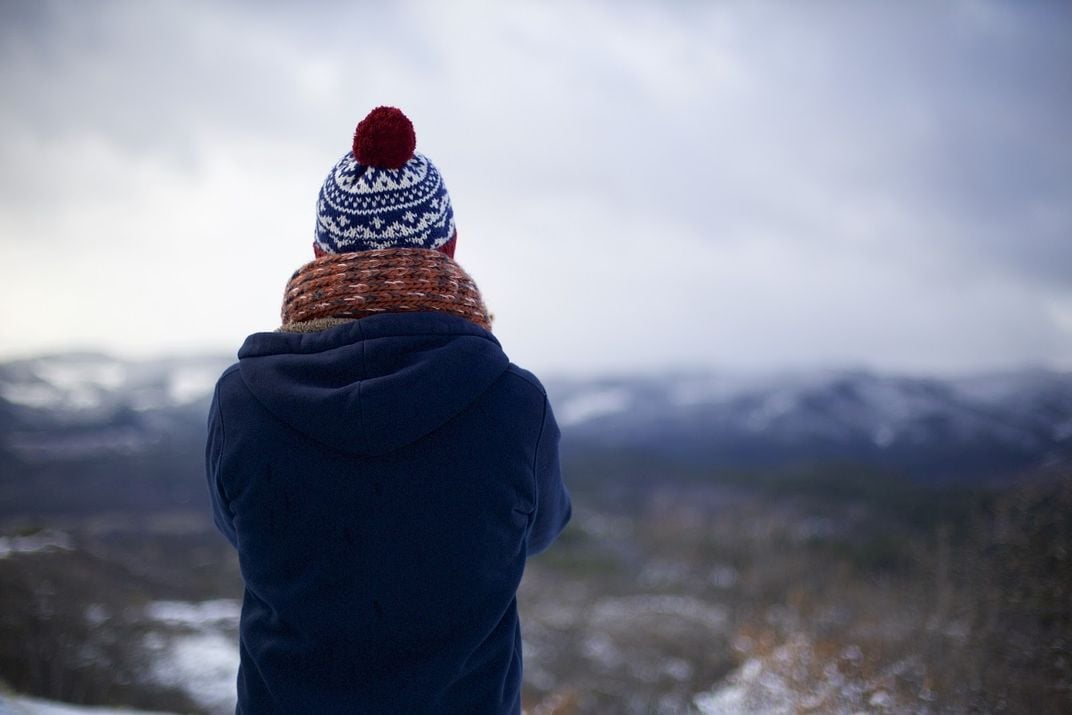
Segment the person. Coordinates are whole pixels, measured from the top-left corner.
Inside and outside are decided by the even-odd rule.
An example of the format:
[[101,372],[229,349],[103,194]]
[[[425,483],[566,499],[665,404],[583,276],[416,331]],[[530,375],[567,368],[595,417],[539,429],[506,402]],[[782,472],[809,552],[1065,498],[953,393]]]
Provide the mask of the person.
[[216,385],[208,420],[206,469],[215,524],[236,549],[245,586],[239,633],[238,713],[519,713],[523,647],[516,598],[526,559],[548,548],[570,519],[571,503],[559,469],[559,430],[543,386],[535,376],[510,362],[491,330],[491,319],[475,282],[453,259],[457,241],[453,209],[439,171],[416,147],[412,122],[397,108],[377,107],[357,126],[352,149],[333,167],[318,195],[313,261],[296,270],[285,288],[280,329],[250,335]]

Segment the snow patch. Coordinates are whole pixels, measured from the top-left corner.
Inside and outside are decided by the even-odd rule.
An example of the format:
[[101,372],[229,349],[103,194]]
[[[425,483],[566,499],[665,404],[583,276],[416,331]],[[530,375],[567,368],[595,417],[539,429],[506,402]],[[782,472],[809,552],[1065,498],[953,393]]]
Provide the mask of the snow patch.
[[79,706],[26,696],[0,694],[0,715],[169,715],[165,713],[126,709],[122,708]]
[[145,615],[151,619],[161,621],[173,626],[182,626],[190,628],[203,628],[224,625],[237,625],[241,611],[241,605],[239,601],[231,599],[220,599],[199,602],[165,601],[154,601],[145,608]]
[[745,416],[745,423],[750,430],[756,432],[763,431],[769,427],[772,422],[778,418],[788,414],[797,407],[797,395],[787,391],[779,391],[767,396],[760,405]]
[[220,372],[216,367],[194,366],[178,368],[168,376],[167,393],[172,402],[176,404],[187,404],[207,397],[213,393]]
[[729,683],[715,690],[695,696],[693,702],[702,715],[724,715],[729,712],[741,715],[790,715],[796,712],[797,697],[792,688],[783,680],[767,672],[760,661],[754,658],[745,662],[729,679]]
[[54,387],[46,383],[35,382],[31,383],[9,383],[0,385],[0,397],[11,403],[35,409],[47,409],[59,407],[64,404],[64,395]]
[[169,687],[181,689],[209,713],[233,713],[237,696],[236,683],[239,660],[238,644],[233,632],[237,627],[241,609],[241,603],[231,598],[199,602],[155,601],[145,608],[145,617],[172,628],[170,632],[155,631],[145,637],[143,644],[150,655],[149,675],[154,682]]
[[210,396],[219,375],[229,362],[231,358],[197,357],[141,361],[121,360],[92,355],[69,355],[48,357],[8,365],[0,373],[0,397],[13,404],[40,410],[64,410],[74,412],[91,412],[106,407],[125,404],[140,411],[187,405]]
[[[103,403],[104,395],[117,389],[124,384],[127,373],[125,366],[119,363],[103,359],[44,361],[34,367],[34,374],[52,388],[55,401],[49,405],[55,407],[62,406],[76,410],[86,410],[98,407]],[[44,393],[39,393],[38,398],[42,397]]]
[[43,532],[38,534],[23,536],[0,536],[0,559],[4,559],[14,554],[20,554],[62,550],[66,551],[72,549],[71,541],[69,535],[61,532]]
[[43,380],[64,390],[74,390],[91,386],[106,390],[114,390],[125,382],[126,368],[120,363],[101,358],[97,359],[53,361],[43,361],[35,367],[34,373]]
[[156,634],[146,638],[145,645],[153,655],[149,676],[159,684],[184,690],[192,699],[211,713],[234,713],[237,694],[236,684],[239,659],[238,647],[234,639],[217,632],[197,632],[193,633],[163,637]]
[[126,382],[127,372],[123,364],[101,357],[67,358],[48,358],[37,361],[29,372],[24,374],[16,381],[0,385],[0,395],[9,402],[36,409],[54,409],[89,410],[99,407],[108,393],[121,387]]
[[[798,633],[769,653],[752,655],[715,688],[693,696],[693,704],[702,715],[733,713],[740,715],[789,715],[801,712],[820,712],[832,715],[853,715],[857,713],[886,711],[924,713],[931,711],[918,703],[933,700],[933,693],[924,685],[913,694],[907,685],[898,693],[890,689],[891,683],[906,682],[904,675],[918,669],[919,663],[910,659],[902,660],[873,674],[862,668],[863,652],[857,645],[850,645],[838,656],[828,659],[821,658],[808,637]],[[749,651],[753,643],[734,644],[738,651]]]
[[564,426],[576,425],[598,417],[625,411],[630,405],[632,398],[630,392],[623,388],[607,388],[582,393],[568,398],[555,408],[559,423]]

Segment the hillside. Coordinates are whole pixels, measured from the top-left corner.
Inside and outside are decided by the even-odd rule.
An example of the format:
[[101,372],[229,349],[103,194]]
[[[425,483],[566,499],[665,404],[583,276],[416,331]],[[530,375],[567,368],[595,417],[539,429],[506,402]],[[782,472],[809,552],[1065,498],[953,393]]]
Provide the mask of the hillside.
[[[524,699],[529,712],[566,714],[611,712],[790,713],[1017,711],[1064,712],[1072,703],[1072,630],[1066,602],[1072,583],[1070,444],[1072,433],[1072,375],[1038,370],[944,380],[849,371],[755,376],[701,373],[546,381],[564,434],[565,475],[575,498],[574,520],[554,548],[530,563],[519,596],[526,652]],[[138,362],[82,353],[0,364],[0,687],[55,701],[171,712],[232,713],[241,582],[235,554],[210,524],[203,473],[204,420],[212,385],[229,360],[213,356]],[[60,708],[19,699],[17,707]]]

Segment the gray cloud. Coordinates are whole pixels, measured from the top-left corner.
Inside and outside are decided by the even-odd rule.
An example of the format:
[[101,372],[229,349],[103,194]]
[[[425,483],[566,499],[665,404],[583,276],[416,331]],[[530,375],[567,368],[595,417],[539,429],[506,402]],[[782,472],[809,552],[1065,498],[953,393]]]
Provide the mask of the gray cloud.
[[[1023,362],[1072,363],[1072,121],[1072,44],[1065,39],[1072,15],[1067,5],[983,2],[870,4],[519,3],[491,8],[481,3],[239,4],[113,2],[0,4],[0,244],[4,306],[24,302],[26,242],[59,248],[120,286],[153,292],[154,311],[176,322],[173,330],[144,330],[142,342],[90,321],[77,339],[130,350],[169,349],[185,342],[223,345],[274,319],[277,285],[307,250],[312,199],[325,171],[343,150],[355,120],[376,103],[398,103],[415,119],[420,145],[445,171],[464,236],[459,255],[495,301],[500,334],[527,361],[554,367],[646,367],[681,362],[767,364],[850,362],[909,369],[960,369]],[[16,310],[4,309],[0,353],[64,344],[62,331],[28,333]],[[190,293],[177,278],[147,286],[129,281],[160,253],[214,289]],[[113,296],[72,266],[62,284],[105,305]],[[209,323],[198,319],[222,293],[237,313]],[[560,335],[574,346],[568,359],[550,348]],[[147,247],[141,236],[147,222],[164,237]],[[257,244],[256,271],[243,250]],[[638,343],[638,324],[657,336]],[[226,260],[246,263],[240,272],[226,270]]]

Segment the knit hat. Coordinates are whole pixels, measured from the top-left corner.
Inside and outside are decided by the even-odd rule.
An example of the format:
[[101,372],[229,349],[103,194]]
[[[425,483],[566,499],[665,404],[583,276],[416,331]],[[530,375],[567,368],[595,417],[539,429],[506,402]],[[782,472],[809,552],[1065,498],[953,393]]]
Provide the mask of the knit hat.
[[416,140],[412,123],[398,108],[380,106],[374,109],[356,127],[351,150],[341,158],[328,175],[319,193],[315,234],[315,242],[323,251],[334,254],[385,248],[417,248],[438,249],[451,242],[455,232],[451,203],[441,176],[433,164],[424,155],[415,152]]

